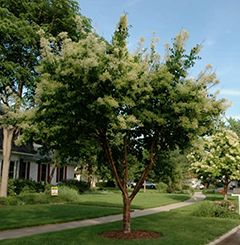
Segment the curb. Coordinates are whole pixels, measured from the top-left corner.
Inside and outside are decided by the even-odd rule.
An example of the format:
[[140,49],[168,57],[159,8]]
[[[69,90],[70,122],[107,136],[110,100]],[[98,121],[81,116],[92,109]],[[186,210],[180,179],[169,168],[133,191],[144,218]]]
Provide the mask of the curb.
[[233,234],[239,230],[240,230],[240,225],[236,227],[231,230],[220,237],[209,243],[206,245],[216,245],[221,242],[225,239],[229,237],[229,236]]

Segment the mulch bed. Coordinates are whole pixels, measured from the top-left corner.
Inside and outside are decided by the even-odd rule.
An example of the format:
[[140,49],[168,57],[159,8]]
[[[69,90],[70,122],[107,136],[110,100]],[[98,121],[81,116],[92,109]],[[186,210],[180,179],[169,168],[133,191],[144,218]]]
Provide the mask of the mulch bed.
[[146,239],[156,239],[162,236],[161,235],[161,234],[157,232],[147,231],[140,230],[136,230],[129,233],[125,233],[122,231],[109,231],[101,233],[100,235],[106,238],[113,239],[122,240],[120,239],[126,240],[130,240],[139,239],[137,240]]

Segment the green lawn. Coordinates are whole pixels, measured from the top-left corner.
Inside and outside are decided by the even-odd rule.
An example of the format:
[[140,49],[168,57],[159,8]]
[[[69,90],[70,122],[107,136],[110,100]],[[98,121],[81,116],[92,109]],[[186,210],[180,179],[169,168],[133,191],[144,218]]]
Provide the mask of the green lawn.
[[[216,193],[212,194],[205,194],[206,196],[206,200],[213,201],[220,201],[224,200],[224,199],[223,195]],[[228,200],[237,200],[237,197],[229,195],[228,196]]]
[[[169,204],[177,202],[181,202],[190,198],[190,196],[186,194],[175,194],[159,193],[158,191],[154,190],[147,190],[145,193],[142,191],[139,192],[133,201],[132,206],[132,208],[143,209],[160,206]],[[122,207],[122,197],[120,191],[116,192],[117,191],[109,191],[103,192],[105,191],[101,192],[96,192],[95,194],[89,193],[91,194],[82,194],[81,197],[79,201],[81,204],[88,205],[107,206],[118,207]]]
[[[34,205],[12,206],[0,206],[0,230],[45,224],[53,223],[57,223],[75,220],[80,220],[114,214],[122,212],[122,203],[121,194],[118,192],[104,192],[97,194],[84,194],[80,196],[80,202],[77,204],[48,204]],[[145,193],[139,193],[139,194],[133,204],[133,208],[142,208],[155,207],[181,201],[190,198],[186,195],[181,195],[161,194],[155,191],[148,191]]]
[[204,245],[236,226],[240,224],[240,220],[225,219],[217,218],[201,218],[190,215],[195,207],[196,209],[198,204],[195,205],[176,210],[133,219],[132,226],[134,229],[149,230],[160,232],[162,234],[161,238],[153,240],[141,240],[124,241],[104,239],[98,234],[104,231],[121,229],[121,222],[117,222],[104,225],[99,225],[95,226],[64,231],[37,235],[25,238],[1,241],[0,244],[6,245],[11,244],[26,245],[24,244],[38,245],[42,244],[47,245],[63,245],[68,244],[72,245],[77,244],[99,245],[100,244],[109,245],[116,244],[114,245],[140,244],[163,245]]
[[108,207],[107,209],[103,207],[91,206],[88,207],[84,205],[72,204],[46,204],[42,205],[34,205],[12,206],[8,206],[0,207],[0,230],[16,228],[30,226],[46,224],[53,223],[58,223],[68,221],[77,220],[81,220],[89,218],[99,217],[108,215],[113,214],[121,213],[122,210],[120,208]]

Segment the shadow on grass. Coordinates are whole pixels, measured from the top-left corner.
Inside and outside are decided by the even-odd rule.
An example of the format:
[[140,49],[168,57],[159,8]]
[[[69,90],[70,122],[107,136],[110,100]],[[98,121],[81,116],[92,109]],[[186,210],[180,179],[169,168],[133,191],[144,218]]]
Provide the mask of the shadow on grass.
[[[206,200],[211,201],[222,201],[224,200],[224,196],[220,194],[206,194]],[[230,196],[232,195],[228,195],[228,200],[235,200],[236,198],[237,197]]]

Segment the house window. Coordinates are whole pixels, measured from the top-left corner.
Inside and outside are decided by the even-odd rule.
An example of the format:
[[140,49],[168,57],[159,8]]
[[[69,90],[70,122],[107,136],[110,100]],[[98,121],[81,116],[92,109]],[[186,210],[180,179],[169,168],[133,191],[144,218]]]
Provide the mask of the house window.
[[47,166],[43,164],[42,166],[41,164],[41,175],[40,180],[45,182],[46,181],[47,173]]
[[30,162],[27,162],[27,174],[26,179],[28,179],[29,181],[30,177]]
[[66,177],[67,171],[67,166],[63,167],[57,168],[56,181],[57,182],[59,182],[63,180],[66,180],[67,175]]
[[9,172],[9,178],[14,178],[14,172],[15,162],[14,161],[10,161]]
[[38,177],[37,179],[39,183],[41,181],[46,182],[47,178],[47,165],[43,164],[38,164]]
[[21,159],[20,159],[19,174],[19,179],[25,179],[26,177],[26,164],[27,166],[26,162],[25,162]]

